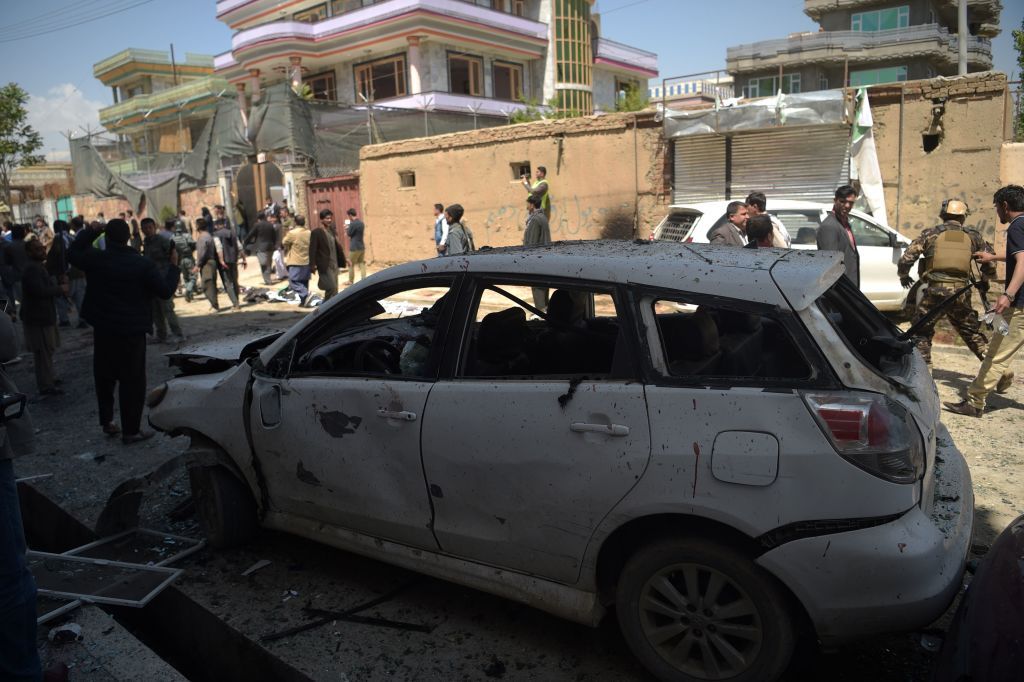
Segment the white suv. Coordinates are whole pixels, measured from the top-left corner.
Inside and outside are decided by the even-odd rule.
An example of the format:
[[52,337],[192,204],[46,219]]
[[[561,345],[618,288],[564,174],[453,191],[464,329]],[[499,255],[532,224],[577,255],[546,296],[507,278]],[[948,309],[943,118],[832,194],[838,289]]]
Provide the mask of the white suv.
[[150,422],[163,431],[190,436],[193,491],[203,527],[214,547],[242,542],[261,524],[523,602],[575,621],[595,626],[613,605],[630,649],[660,680],[773,680],[786,669],[798,637],[807,632],[828,646],[871,634],[922,627],[943,613],[958,591],[972,532],[973,497],[967,465],[942,425],[935,386],[914,347],[846,280],[838,254],[639,242],[580,242],[427,260],[393,267],[353,286],[286,332],[229,351],[223,340],[209,353],[195,348],[172,356],[184,374],[150,392]]
[[[907,294],[897,275],[897,262],[911,240],[867,214],[854,210],[850,214],[850,223],[856,239],[860,256],[860,287],[865,295],[880,311],[899,311],[903,309]],[[726,220],[726,208],[730,201],[716,201],[686,205],[671,205],[667,215],[654,231],[654,239],[690,243],[709,243],[708,234]],[[792,239],[792,247],[796,249],[816,249],[816,231],[832,206],[804,201],[770,199],[767,211],[783,223]]]

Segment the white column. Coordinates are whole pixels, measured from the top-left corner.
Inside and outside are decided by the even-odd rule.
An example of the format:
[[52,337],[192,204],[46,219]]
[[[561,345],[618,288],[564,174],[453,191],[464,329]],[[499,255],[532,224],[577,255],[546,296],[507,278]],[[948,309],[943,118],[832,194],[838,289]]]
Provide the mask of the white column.
[[421,38],[417,36],[407,36],[408,45],[407,60],[408,65],[410,94],[418,94],[422,92],[421,73],[421,57],[420,44]]
[[297,91],[302,86],[302,77],[301,56],[290,56],[290,79],[292,88]]

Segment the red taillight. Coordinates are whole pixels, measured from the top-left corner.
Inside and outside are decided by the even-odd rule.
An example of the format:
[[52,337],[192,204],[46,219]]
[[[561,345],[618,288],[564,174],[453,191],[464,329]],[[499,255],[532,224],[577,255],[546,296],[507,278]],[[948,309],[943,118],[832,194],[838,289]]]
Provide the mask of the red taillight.
[[839,453],[851,462],[873,474],[897,483],[910,483],[920,479],[924,471],[924,445],[920,433],[909,414],[902,406],[878,394],[851,392],[830,394],[804,394],[804,398],[821,427]]

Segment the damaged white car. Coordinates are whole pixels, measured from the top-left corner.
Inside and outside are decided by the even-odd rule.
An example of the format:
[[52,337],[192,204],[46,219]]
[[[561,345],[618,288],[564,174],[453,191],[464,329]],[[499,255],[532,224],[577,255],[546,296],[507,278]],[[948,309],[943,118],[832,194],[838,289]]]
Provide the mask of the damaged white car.
[[240,353],[190,351],[173,357],[184,373],[150,393],[151,423],[163,431],[191,436],[193,491],[204,529],[215,546],[242,542],[262,525],[521,601],[580,623],[596,625],[611,607],[636,657],[660,680],[772,680],[784,672],[800,637],[832,645],[867,635],[922,627],[944,612],[958,591],[972,532],[973,496],[967,465],[940,422],[936,389],[918,352],[845,278],[838,254],[661,243],[588,242],[506,249],[405,264],[367,278],[281,335],[252,343]]

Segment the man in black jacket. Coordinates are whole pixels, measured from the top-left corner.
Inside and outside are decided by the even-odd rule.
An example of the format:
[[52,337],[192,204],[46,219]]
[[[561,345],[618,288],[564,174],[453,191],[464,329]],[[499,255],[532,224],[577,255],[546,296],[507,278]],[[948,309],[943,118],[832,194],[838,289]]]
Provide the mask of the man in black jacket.
[[858,191],[848,184],[838,187],[835,193],[833,209],[822,222],[816,234],[817,250],[837,251],[843,254],[846,276],[859,288],[860,284],[859,269],[859,255],[856,242],[849,219],[849,213],[853,206],[858,195]]
[[[154,263],[129,247],[130,229],[126,221],[115,219],[105,225],[105,250],[94,248],[93,243],[102,232],[90,227],[79,232],[69,251],[69,262],[86,273],[87,285],[82,316],[94,329],[94,378],[101,427],[109,436],[121,432],[124,444],[135,443],[151,437],[154,432],[140,429],[146,386],[146,335],[152,327],[152,301],[154,297],[170,299],[177,288],[180,272],[175,266],[161,272]],[[113,422],[114,388],[119,383],[121,430]],[[177,267],[177,252],[171,251],[170,263]]]
[[[226,292],[235,310],[240,308],[239,296],[240,292],[238,280],[238,261],[241,260],[242,268],[246,267],[245,253],[240,244],[235,229],[225,217],[214,217],[214,238],[220,243],[223,267],[220,271],[221,278]],[[223,216],[223,207],[215,207],[215,210],[219,208],[218,214]]]
[[273,252],[281,238],[276,225],[268,221],[265,213],[259,212],[256,223],[249,232],[243,246],[254,245],[258,261],[260,266],[264,284],[271,285],[272,259]]

